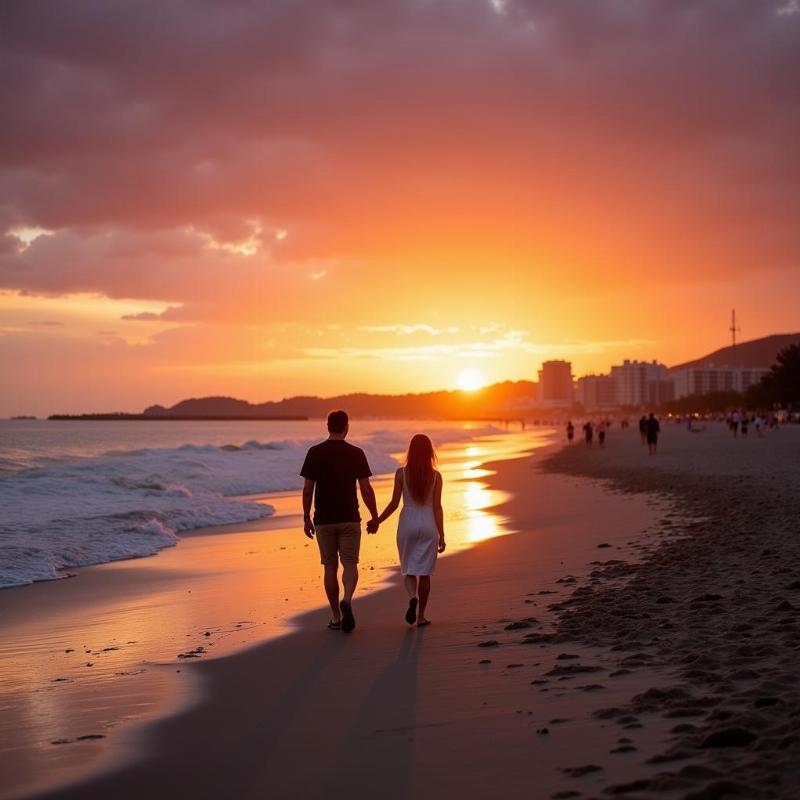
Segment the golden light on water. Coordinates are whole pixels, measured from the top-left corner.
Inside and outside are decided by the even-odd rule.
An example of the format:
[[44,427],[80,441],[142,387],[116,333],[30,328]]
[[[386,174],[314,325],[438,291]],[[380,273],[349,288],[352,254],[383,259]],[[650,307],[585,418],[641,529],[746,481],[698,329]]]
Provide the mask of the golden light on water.
[[502,519],[497,515],[486,510],[499,504],[504,498],[504,493],[491,489],[485,484],[478,481],[469,481],[464,484],[463,498],[464,502],[463,536],[465,543],[471,544],[497,537],[506,532],[502,528]]

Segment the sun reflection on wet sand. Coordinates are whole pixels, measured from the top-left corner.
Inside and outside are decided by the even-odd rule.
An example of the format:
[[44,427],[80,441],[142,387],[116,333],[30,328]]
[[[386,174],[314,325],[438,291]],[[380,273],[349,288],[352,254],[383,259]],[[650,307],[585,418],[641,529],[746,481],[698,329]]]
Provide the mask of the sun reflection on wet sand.
[[[0,758],[12,767],[0,790],[0,799],[47,781],[48,786],[74,777],[114,751],[109,745],[121,741],[118,731],[124,721],[148,718],[185,699],[191,687],[191,672],[184,667],[196,659],[218,656],[292,631],[299,615],[324,605],[317,545],[303,537],[297,491],[259,497],[277,508],[275,516],[242,525],[217,527],[183,537],[179,546],[153,558],[119,562],[82,570],[79,578],[0,592]],[[547,441],[544,431],[493,437],[440,449],[440,467],[446,483],[443,499],[449,555],[504,533],[503,519],[492,509],[505,500],[505,493],[490,489],[483,479],[491,473],[479,466],[487,461],[515,457]],[[395,516],[374,536],[363,536],[359,596],[382,587],[396,574]],[[391,475],[374,481],[380,509],[393,491]]]

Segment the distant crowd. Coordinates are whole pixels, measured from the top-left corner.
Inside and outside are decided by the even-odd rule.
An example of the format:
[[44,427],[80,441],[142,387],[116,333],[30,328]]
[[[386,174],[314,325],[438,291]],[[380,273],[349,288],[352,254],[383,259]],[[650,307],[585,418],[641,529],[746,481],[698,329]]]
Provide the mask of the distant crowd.
[[726,417],[727,426],[734,437],[741,435],[747,437],[751,426],[759,438],[765,435],[766,430],[779,427],[779,419],[777,415],[771,412],[764,414],[739,413],[739,411],[735,411]]
[[[661,431],[660,423],[653,412],[640,418],[638,425],[642,443],[647,446],[649,455],[656,455],[659,435]],[[607,431],[612,427],[612,421],[609,417],[596,422],[588,420],[582,425],[586,447],[592,447],[596,433],[599,447],[605,446]],[[575,427],[570,419],[566,426],[567,441],[570,446],[574,442]],[[619,422],[621,428],[626,429],[630,424],[627,418],[622,418]]]
[[[800,424],[800,412],[745,412],[737,410],[726,414],[700,415],[702,414],[668,415],[666,420],[674,424],[684,424],[688,432],[696,433],[705,430],[705,421],[725,422],[733,437],[747,437],[752,429],[756,437],[765,437],[766,432],[786,424]],[[605,445],[608,432],[616,421],[622,430],[630,427],[630,420],[626,417],[613,420],[608,416],[597,421],[589,419],[582,424],[583,437],[586,447],[594,447],[595,440],[601,448]],[[642,445],[647,447],[649,455],[656,455],[661,427],[659,419],[651,412],[639,418],[638,425]],[[566,437],[568,445],[572,445],[575,439],[576,428],[571,419],[566,423]]]

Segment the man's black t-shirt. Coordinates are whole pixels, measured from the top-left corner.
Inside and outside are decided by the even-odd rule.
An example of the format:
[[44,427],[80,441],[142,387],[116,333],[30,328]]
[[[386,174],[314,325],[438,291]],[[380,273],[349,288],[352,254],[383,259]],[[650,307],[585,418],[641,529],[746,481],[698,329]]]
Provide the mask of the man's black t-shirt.
[[364,451],[343,440],[329,439],[309,448],[300,475],[315,482],[315,500],[314,523],[320,525],[353,522],[360,522],[356,486],[356,481],[372,476]]
[[647,418],[645,425],[648,438],[649,437],[656,437],[660,431],[660,426],[658,420],[654,418]]

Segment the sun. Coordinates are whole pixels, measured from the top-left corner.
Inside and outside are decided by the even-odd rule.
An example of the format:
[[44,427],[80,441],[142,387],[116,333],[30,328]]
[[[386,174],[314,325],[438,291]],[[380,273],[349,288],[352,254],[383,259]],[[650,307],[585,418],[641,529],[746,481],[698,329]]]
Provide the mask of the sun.
[[459,373],[457,382],[460,390],[465,391],[474,391],[483,387],[486,383],[484,376],[479,370],[472,368],[468,368],[463,370]]

